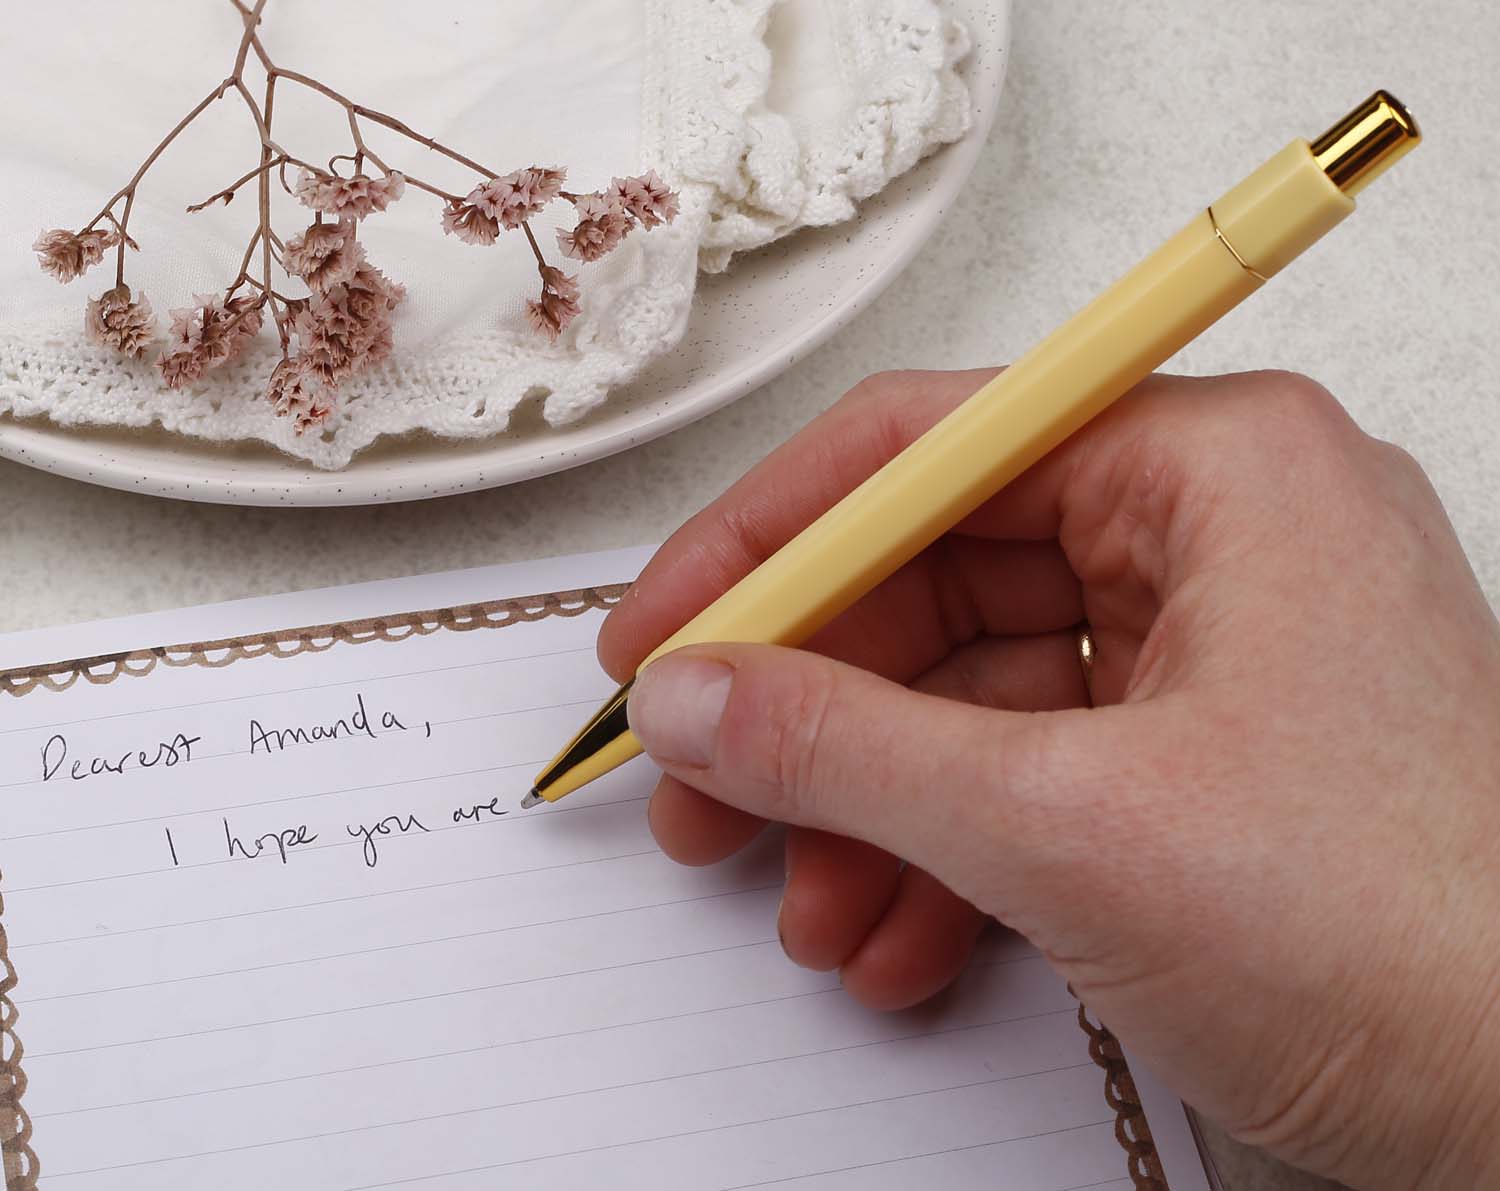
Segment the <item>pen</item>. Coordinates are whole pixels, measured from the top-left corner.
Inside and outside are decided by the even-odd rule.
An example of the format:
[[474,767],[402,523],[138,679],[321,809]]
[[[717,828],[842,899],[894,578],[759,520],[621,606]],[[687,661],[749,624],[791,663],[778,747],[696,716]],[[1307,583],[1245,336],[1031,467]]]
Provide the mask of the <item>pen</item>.
[[[665,653],[696,642],[756,642],[796,646],[841,613],[1116,400],[1258,288],[1354,210],[1353,196],[1419,142],[1420,131],[1399,100],[1379,90],[1316,141],[1294,140],[1067,322],[941,420],[648,655],[637,672]],[[629,683],[618,690],[539,775],[522,807],[556,801],[642,752],[625,716]]]

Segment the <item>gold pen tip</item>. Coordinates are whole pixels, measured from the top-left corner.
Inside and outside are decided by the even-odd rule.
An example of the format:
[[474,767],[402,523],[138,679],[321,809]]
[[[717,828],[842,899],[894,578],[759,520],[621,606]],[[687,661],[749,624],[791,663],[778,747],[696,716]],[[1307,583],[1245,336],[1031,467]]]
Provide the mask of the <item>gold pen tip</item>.
[[1378,90],[1311,144],[1312,154],[1330,179],[1347,195],[1355,195],[1419,143],[1421,134],[1416,122],[1404,105],[1389,92]]
[[525,796],[520,803],[522,809],[530,809],[545,801],[534,786]]

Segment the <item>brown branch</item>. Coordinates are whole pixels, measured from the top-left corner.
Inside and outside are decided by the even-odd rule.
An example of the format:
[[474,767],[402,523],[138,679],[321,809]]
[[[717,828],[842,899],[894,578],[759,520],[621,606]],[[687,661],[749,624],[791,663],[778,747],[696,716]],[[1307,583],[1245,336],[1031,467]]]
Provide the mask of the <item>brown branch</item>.
[[[214,102],[221,98],[231,88],[233,80],[227,79],[221,83],[193,108],[151,152],[127,183],[115,193],[100,212],[84,226],[84,230],[91,230],[100,220],[109,216],[116,203],[123,198],[129,200],[133,198],[135,190],[148,171],[183,131]],[[128,223],[128,218],[121,223]]]
[[298,301],[303,301],[307,299],[296,299],[283,294],[273,288],[269,288],[260,280],[252,276],[245,276],[244,283],[266,295],[279,324],[280,320],[284,316],[276,312],[276,304],[279,303],[284,306],[288,306]]
[[130,241],[126,230],[135,199],[136,190],[133,186],[125,200],[125,207],[120,220],[115,222],[120,240],[117,251],[117,264],[116,287],[124,285],[124,272],[127,247]]
[[457,203],[463,201],[461,197],[450,193],[439,187],[407,174],[402,174],[407,184],[449,202]]
[[249,268],[255,252],[263,237],[262,229],[257,228],[246,249],[235,277],[226,290],[226,295],[231,295],[243,284],[251,280],[249,276]]
[[[258,32],[268,0],[228,0],[244,23],[231,72],[181,119],[145,159],[130,178],[82,230],[88,231],[107,218],[118,236],[116,285],[123,285],[127,248],[136,247],[127,230],[141,181],[171,145],[208,108],[233,90],[241,99],[254,122],[260,144],[259,164],[208,198],[187,208],[188,213],[197,213],[217,202],[229,203],[244,185],[257,181],[259,217],[237,275],[227,292],[232,295],[243,283],[258,289],[271,309],[286,354],[289,342],[287,305],[292,301],[275,291],[272,281],[273,264],[280,263],[286,247],[271,225],[271,177],[274,169],[287,193],[295,193],[285,177],[288,164],[319,172],[318,168],[288,153],[272,137],[277,84],[282,79],[317,93],[344,108],[354,153],[337,155],[329,160],[329,172],[336,172],[336,161],[351,160],[356,173],[362,172],[366,159],[387,175],[396,171],[366,143],[362,120],[379,125],[486,178],[497,178],[500,173],[414,129],[398,118],[356,102],[310,76],[275,65]],[[259,103],[243,77],[252,52],[267,76],[263,101]],[[452,204],[463,199],[432,183],[404,173],[408,184]],[[540,270],[550,267],[528,222],[520,223]],[[257,247],[261,253],[261,277],[249,276]],[[561,198],[575,202],[578,196],[563,191]],[[118,217],[114,209],[123,199],[124,206]]]
[[226,187],[200,202],[186,207],[187,213],[197,213],[220,201],[229,202],[240,188],[264,172],[290,160],[284,155],[277,155],[270,162],[260,164]]
[[269,0],[255,0],[253,8],[248,9],[238,0],[232,0],[236,8],[240,10],[244,20],[245,30],[240,43],[231,77],[237,80],[242,77],[247,58],[253,43],[258,40],[255,30],[260,22],[262,13]]
[[[149,171],[176,139],[212,104],[222,98],[237,81],[254,37],[254,29],[268,0],[257,0],[253,9],[245,10],[239,0],[231,0],[245,15],[247,26],[233,74],[220,83],[191,109],[154,148],[123,187],[112,196],[98,214],[83,227],[90,231],[102,219],[109,218],[120,239],[117,256],[117,285],[123,285],[125,253],[129,245],[128,226],[139,185]],[[118,219],[113,214],[113,209],[123,198],[126,206]]]
[[547,268],[548,264],[544,257],[528,222],[522,221],[521,226],[524,232],[538,263],[539,269]]
[[264,105],[261,170],[259,185],[259,234],[263,250],[263,275],[265,292],[284,352],[287,346],[287,332],[285,323],[277,306],[277,299],[272,286],[272,236],[270,220],[271,202],[270,169],[274,156],[270,140],[270,131],[274,116],[276,75],[268,71]]
[[[397,118],[357,103],[324,84],[301,73],[272,65],[270,70],[274,75],[313,90],[345,108],[356,131],[356,145],[363,145],[363,138],[358,134],[356,117],[365,119],[391,130],[474,171],[487,179],[500,176],[500,171],[492,170],[480,163],[415,130]],[[366,147],[365,154],[375,160]]]

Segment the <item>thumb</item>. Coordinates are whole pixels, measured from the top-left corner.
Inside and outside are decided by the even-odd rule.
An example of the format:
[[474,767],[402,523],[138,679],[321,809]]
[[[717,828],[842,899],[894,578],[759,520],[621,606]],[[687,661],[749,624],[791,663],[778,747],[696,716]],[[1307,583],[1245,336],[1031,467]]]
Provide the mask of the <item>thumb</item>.
[[1090,823],[1078,780],[1094,768],[1083,759],[1093,752],[1104,709],[1028,713],[987,709],[917,692],[819,655],[769,645],[691,646],[656,661],[637,678],[628,703],[629,725],[648,753],[667,773],[724,802],[756,815],[864,840],[922,866],[971,899],[995,895],[993,873],[1012,868],[1011,857],[1027,858],[1027,869],[1046,856],[1077,850]]

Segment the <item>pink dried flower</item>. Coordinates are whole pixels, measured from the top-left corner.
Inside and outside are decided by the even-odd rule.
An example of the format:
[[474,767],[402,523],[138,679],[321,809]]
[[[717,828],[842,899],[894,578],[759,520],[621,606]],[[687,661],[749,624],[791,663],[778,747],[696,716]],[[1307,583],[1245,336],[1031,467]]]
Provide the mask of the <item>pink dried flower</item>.
[[334,409],[332,396],[302,360],[297,358],[285,358],[273,370],[267,390],[267,397],[278,415],[292,418],[298,435],[327,419]]
[[167,349],[156,363],[168,387],[176,389],[200,380],[205,374],[237,359],[260,331],[263,321],[264,299],[258,295],[243,295],[224,302],[212,295],[198,295],[194,306],[172,310]]
[[263,308],[266,300],[256,293],[229,299],[217,316],[228,352],[222,363],[230,363],[238,359],[258,335],[263,324]]
[[334,387],[356,371],[361,363],[358,342],[359,322],[346,308],[343,287],[339,287],[320,296],[295,317],[292,330],[299,342],[304,367],[324,385]]
[[121,284],[88,303],[85,321],[85,332],[91,340],[113,348],[126,357],[137,360],[142,359],[154,336],[154,315],[146,298],[133,299],[130,288]]
[[381,319],[387,319],[406,298],[406,287],[391,280],[375,267],[367,264],[362,266],[347,285],[347,300],[350,313],[363,322],[370,322]]
[[540,269],[543,286],[540,300],[527,302],[528,321],[535,331],[555,341],[579,313],[577,278],[563,273],[560,269],[545,266]]
[[292,328],[299,341],[304,366],[324,384],[332,388],[347,378],[388,357],[393,345],[391,315],[406,295],[403,287],[393,282],[372,266],[363,265],[347,284],[333,287],[296,313]]
[[191,351],[175,351],[163,354],[157,361],[156,365],[167,387],[175,390],[197,382],[208,368],[202,357]]
[[195,306],[172,309],[169,342],[173,350],[197,350],[211,366],[228,359],[230,348],[228,329],[221,317],[223,304],[214,295],[195,295]]
[[679,211],[678,195],[667,187],[653,169],[642,176],[615,179],[607,193],[619,200],[626,210],[648,230],[664,223],[671,223]]
[[572,231],[560,229],[557,234],[560,247],[565,256],[587,262],[596,261],[616,248],[634,225],[621,200],[617,196],[595,193],[579,197],[574,204],[580,221]]
[[323,292],[350,279],[365,260],[364,249],[355,236],[355,224],[350,219],[331,224],[314,224],[301,236],[294,237],[287,243],[283,258],[286,271],[299,277],[315,292]]
[[536,167],[530,167],[485,182],[470,193],[466,201],[508,229],[514,229],[559,196],[566,174],[564,170]]
[[206,373],[228,361],[237,341],[234,331],[239,317],[226,315],[220,300],[213,295],[197,295],[193,306],[171,310],[167,349],[156,363],[168,388],[177,389],[196,382]]
[[32,246],[44,271],[64,284],[74,280],[102,259],[105,251],[118,243],[118,238],[113,231],[90,230],[78,233],[63,229],[54,229],[40,234]]
[[384,211],[404,194],[406,183],[404,175],[399,172],[391,172],[378,179],[360,173],[348,178],[325,172],[302,168],[295,187],[295,195],[306,207],[335,217],[359,220],[372,214]]
[[471,201],[449,201],[443,212],[442,225],[445,233],[456,236],[464,243],[480,246],[489,246],[494,244],[500,232],[499,220],[487,214]]

